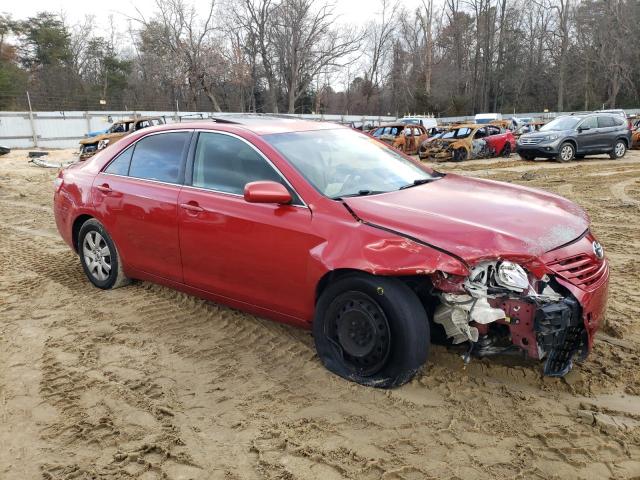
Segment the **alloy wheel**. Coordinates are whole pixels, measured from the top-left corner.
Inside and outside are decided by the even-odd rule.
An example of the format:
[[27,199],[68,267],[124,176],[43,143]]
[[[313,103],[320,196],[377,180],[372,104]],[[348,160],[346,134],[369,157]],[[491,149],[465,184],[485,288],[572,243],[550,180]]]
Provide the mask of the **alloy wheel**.
[[623,156],[626,150],[626,148],[623,142],[618,142],[615,147],[615,152],[616,158],[619,158]]
[[561,150],[560,156],[563,161],[569,161],[572,159],[573,155],[573,149],[574,148],[569,145],[565,145]]
[[83,258],[88,270],[93,277],[100,281],[104,281],[109,277],[112,267],[110,250],[105,240],[99,232],[95,230],[91,230],[85,235],[83,242]]

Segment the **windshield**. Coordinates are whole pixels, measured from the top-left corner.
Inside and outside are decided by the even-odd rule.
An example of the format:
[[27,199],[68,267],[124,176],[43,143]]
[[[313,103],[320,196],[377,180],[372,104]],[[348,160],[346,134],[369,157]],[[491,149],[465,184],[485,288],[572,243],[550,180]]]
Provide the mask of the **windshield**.
[[443,134],[442,137],[443,139],[454,138],[464,138],[468,137],[471,133],[472,129],[465,127],[463,127],[458,129],[452,130]]
[[541,127],[539,131],[559,131],[575,129],[574,128],[576,125],[582,118],[573,116],[563,116],[555,119]]
[[277,150],[321,193],[332,198],[380,193],[396,190],[416,182],[432,180],[440,176],[405,158],[397,151],[365,135],[352,130],[343,129],[267,134],[263,138]]

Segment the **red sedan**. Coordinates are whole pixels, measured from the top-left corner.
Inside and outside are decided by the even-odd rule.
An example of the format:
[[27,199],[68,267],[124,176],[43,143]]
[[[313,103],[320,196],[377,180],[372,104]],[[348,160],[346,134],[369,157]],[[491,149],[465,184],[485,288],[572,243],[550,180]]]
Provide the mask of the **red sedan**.
[[390,387],[406,383],[426,361],[432,336],[454,344],[464,344],[465,358],[516,351],[544,361],[545,374],[558,376],[569,372],[575,355],[587,356],[605,308],[609,271],[602,247],[589,231],[589,219],[581,208],[558,196],[524,187],[436,172],[365,134],[334,124],[248,117],[230,122],[207,122],[154,127],[137,132],[104,149],[89,161],[64,169],[57,178],[54,205],[56,224],[63,238],[79,256],[86,275],[94,285],[105,290],[127,284],[131,278],[152,281],[263,316],[311,329],[321,363],[338,375],[366,385]]

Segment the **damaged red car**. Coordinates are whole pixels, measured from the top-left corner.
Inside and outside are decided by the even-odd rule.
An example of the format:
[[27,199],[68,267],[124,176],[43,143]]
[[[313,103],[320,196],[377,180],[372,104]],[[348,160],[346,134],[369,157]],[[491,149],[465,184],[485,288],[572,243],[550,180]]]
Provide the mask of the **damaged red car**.
[[365,134],[337,125],[295,120],[235,117],[231,120],[153,127],[137,132],[104,149],[88,161],[63,169],[56,180],[54,209],[57,226],[63,238],[76,253],[89,280],[102,290],[125,285],[133,278],[154,282],[279,321],[312,330],[319,359],[329,370],[349,380],[376,387],[393,387],[409,381],[427,360],[432,338],[459,345],[466,358],[516,352],[543,361],[546,375],[562,376],[589,353],[605,309],[609,271],[603,249],[589,229],[589,218],[581,208],[558,195],[514,185],[437,172]]

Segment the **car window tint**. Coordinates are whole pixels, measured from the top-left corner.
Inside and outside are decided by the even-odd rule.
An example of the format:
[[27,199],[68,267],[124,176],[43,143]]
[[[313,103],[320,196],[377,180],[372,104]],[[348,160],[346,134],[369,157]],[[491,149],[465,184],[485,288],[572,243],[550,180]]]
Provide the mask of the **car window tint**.
[[613,127],[614,125],[614,121],[613,117],[609,116],[598,116],[598,125],[600,128]]
[[148,136],[137,142],[133,155],[129,172],[130,176],[138,178],[155,180],[170,183],[179,183],[183,152],[192,132],[170,132]]
[[104,171],[106,173],[118,175],[128,175],[129,166],[132,156],[133,150],[133,146],[129,146],[126,150],[122,152],[113,160],[110,163]]
[[592,129],[594,128],[598,128],[597,119],[598,118],[594,116],[592,117],[587,117],[580,125],[580,127],[587,127]]
[[294,205],[301,203],[292,190],[275,169],[254,149],[245,142],[239,139],[229,135],[214,133],[200,133],[195,154],[192,185],[198,187],[224,192],[243,195],[245,185],[250,182],[263,180],[278,182],[287,188],[292,195]]
[[616,117],[615,116],[614,121],[617,126],[621,126],[626,124],[627,123],[624,117],[619,116],[621,117]]

